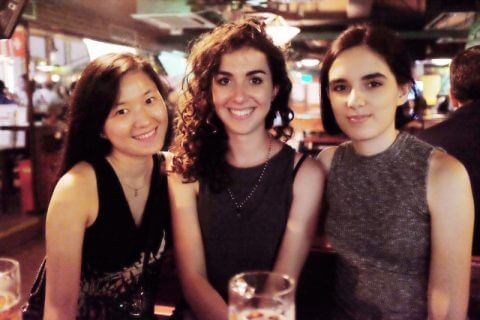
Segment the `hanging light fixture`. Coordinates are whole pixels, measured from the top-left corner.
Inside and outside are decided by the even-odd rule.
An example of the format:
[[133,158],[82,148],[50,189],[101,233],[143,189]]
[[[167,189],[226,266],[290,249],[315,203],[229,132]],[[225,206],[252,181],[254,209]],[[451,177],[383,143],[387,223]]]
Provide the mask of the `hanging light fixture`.
[[261,13],[251,13],[247,14],[247,16],[256,18],[264,22],[266,26],[266,30],[267,34],[271,37],[275,45],[279,46],[283,46],[289,42],[301,31],[298,27],[290,26],[282,16],[267,12]]
[[301,30],[297,27],[291,26],[287,23],[283,17],[279,15],[271,14],[265,19],[266,29],[267,34],[271,37],[274,44],[278,46],[282,46],[286,44],[292,40]]

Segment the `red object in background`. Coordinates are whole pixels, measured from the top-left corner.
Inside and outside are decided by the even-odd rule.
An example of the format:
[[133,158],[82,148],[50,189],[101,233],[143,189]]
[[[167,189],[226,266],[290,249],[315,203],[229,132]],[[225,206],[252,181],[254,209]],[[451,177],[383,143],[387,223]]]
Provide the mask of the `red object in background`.
[[13,56],[18,57],[25,57],[25,42],[26,42],[24,29],[22,28],[17,28],[13,34],[11,40],[9,40],[11,45],[13,49]]
[[31,161],[28,159],[18,160],[18,171],[20,183],[20,202],[21,212],[24,214],[28,212],[33,210],[33,201],[32,182],[32,178]]

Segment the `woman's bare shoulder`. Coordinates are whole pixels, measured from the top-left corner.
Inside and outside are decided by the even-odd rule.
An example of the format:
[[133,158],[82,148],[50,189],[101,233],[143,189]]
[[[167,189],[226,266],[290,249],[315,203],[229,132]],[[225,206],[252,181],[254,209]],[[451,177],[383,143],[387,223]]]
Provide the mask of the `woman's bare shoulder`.
[[319,154],[316,159],[320,162],[326,172],[328,173],[330,169],[333,158],[334,155],[337,149],[336,145],[333,147],[328,147],[322,150]]
[[89,226],[94,219],[98,210],[98,204],[97,185],[95,172],[91,165],[86,162],[80,162],[73,167],[60,178],[53,192],[48,211],[47,218],[58,217],[62,217],[68,219],[78,219],[83,221],[87,221]]

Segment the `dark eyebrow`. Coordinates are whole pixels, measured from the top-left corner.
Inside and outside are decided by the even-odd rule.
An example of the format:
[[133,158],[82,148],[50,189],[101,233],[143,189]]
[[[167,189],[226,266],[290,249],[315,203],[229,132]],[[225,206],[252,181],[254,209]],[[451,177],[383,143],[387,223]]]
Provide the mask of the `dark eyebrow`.
[[[369,80],[377,78],[385,78],[387,77],[383,74],[379,72],[375,72],[375,73],[368,74],[362,77],[362,80]],[[339,79],[334,79],[330,81],[329,80],[329,85],[335,85],[333,84],[343,83],[347,82],[347,80],[342,78],[337,78]]]
[[220,70],[216,72],[215,75],[215,76],[220,75],[229,76],[233,75],[229,72]]
[[343,83],[347,82],[346,80],[342,78],[337,78],[339,79],[334,79],[330,81],[329,81],[328,85],[329,83],[329,86],[339,83]]
[[247,76],[249,76],[260,73],[261,74],[266,74],[266,71],[262,70],[253,70],[248,72],[247,71]]
[[[260,73],[263,74],[267,74],[267,72],[263,70],[259,69],[260,70],[253,70],[246,73],[247,76],[249,76]],[[232,73],[225,71],[219,70],[216,74],[216,75],[220,75],[231,76],[232,74]]]
[[[113,108],[116,108],[126,103],[123,103],[125,102],[120,101],[114,103]],[[144,97],[145,96],[154,92],[155,91],[151,89],[147,89],[144,93]]]
[[385,78],[387,77],[383,74],[379,72],[375,72],[377,73],[368,74],[362,77],[363,80],[370,80],[376,78]]

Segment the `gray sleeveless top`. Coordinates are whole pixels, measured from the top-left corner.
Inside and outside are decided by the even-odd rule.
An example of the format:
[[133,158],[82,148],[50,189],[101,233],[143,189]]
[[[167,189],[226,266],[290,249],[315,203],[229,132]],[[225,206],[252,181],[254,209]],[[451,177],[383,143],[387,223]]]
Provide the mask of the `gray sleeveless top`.
[[327,236],[338,253],[337,274],[335,293],[337,319],[427,319],[427,294],[430,253],[430,218],[426,196],[426,183],[430,156],[434,148],[406,133],[400,133],[394,143],[382,153],[367,157],[356,154],[351,143],[342,144],[334,154],[327,184],[327,194],[328,208],[326,227]]
[[[278,250],[285,230],[293,195],[293,167],[295,151],[291,148],[285,145],[282,150],[271,158],[261,183],[251,197],[245,204],[238,216],[235,210],[235,206],[226,190],[216,193],[210,190],[204,181],[200,181],[200,186],[198,200],[198,215],[203,241],[208,281],[227,301],[228,282],[231,277],[238,273],[251,270],[271,270],[275,262]],[[248,168],[236,168],[229,165],[228,170],[233,182],[231,189],[236,198],[242,200],[248,195],[263,168],[262,164],[257,166]]]

